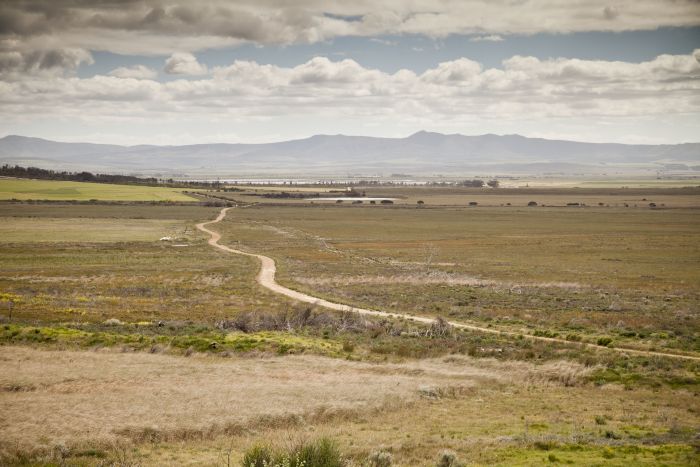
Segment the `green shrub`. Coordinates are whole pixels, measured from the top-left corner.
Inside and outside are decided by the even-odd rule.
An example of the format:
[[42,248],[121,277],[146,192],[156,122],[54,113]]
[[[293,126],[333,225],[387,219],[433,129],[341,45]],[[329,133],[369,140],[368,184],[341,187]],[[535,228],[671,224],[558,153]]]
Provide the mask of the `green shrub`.
[[242,466],[245,467],[267,467],[272,465],[272,461],[273,455],[272,451],[269,447],[257,445],[248,450],[243,457]]
[[322,438],[312,442],[298,444],[291,449],[283,450],[276,450],[264,445],[257,445],[251,448],[246,452],[242,461],[242,467],[344,467],[346,463],[336,445],[332,440],[326,438]]
[[608,337],[599,337],[597,341],[597,345],[606,347],[610,345],[612,343],[612,339]]

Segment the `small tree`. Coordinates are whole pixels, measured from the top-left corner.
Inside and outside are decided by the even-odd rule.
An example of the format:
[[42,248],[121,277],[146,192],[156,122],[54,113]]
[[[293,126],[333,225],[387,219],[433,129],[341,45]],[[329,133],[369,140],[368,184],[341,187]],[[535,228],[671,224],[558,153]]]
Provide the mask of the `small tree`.
[[417,203],[419,206],[423,206],[424,205],[424,201],[422,200],[418,200]]
[[500,184],[501,183],[497,180],[495,179],[487,182],[487,185],[490,187],[494,188],[498,188]]
[[527,206],[536,206],[538,205],[537,202],[533,201],[529,201],[531,202],[528,202]]

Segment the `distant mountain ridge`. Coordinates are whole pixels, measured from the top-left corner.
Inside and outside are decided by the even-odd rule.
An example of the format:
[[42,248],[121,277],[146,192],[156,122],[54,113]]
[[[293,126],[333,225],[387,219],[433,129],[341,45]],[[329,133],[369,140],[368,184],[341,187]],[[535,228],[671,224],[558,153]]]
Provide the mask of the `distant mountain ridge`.
[[212,175],[283,174],[370,174],[402,172],[412,174],[449,174],[527,172],[597,173],[613,170],[659,170],[669,164],[679,167],[700,165],[700,142],[671,145],[632,145],[613,143],[588,143],[525,137],[518,135],[478,135],[444,134],[421,131],[404,138],[390,138],[337,135],[318,135],[303,139],[261,144],[202,144],[175,146],[140,145],[126,146],[105,144],[56,142],[43,139],[12,135],[0,139],[0,162],[58,170],[86,170],[117,173]]

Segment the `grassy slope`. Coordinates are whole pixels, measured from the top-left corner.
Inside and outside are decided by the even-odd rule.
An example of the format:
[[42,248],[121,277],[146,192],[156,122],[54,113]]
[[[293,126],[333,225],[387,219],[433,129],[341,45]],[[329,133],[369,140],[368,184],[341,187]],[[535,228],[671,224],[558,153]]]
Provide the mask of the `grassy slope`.
[[0,199],[39,200],[89,200],[93,199],[111,201],[194,201],[194,199],[184,194],[180,190],[162,187],[158,187],[127,185],[119,185],[62,181],[16,179],[0,178]]

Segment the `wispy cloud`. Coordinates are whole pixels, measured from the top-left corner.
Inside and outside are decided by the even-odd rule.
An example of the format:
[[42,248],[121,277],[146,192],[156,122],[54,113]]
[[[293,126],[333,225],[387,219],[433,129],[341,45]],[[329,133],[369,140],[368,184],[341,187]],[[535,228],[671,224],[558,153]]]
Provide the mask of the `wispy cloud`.
[[470,38],[469,41],[474,42],[499,42],[504,41],[503,37],[499,35],[487,35],[485,36],[475,36]]
[[120,67],[113,70],[108,75],[120,78],[143,79],[155,79],[158,75],[157,71],[143,65],[137,65],[130,67]]

